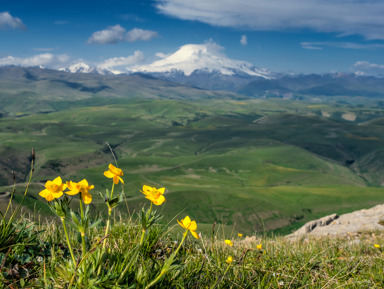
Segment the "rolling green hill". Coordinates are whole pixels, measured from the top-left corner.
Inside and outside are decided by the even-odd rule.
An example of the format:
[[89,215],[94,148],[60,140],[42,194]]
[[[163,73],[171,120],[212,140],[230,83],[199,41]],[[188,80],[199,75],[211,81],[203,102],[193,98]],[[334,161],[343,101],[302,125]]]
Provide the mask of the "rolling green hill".
[[[37,158],[33,181],[36,185],[32,188],[28,203],[29,208],[33,211],[33,204],[45,214],[47,210],[43,200],[37,194],[42,187],[40,182],[60,176],[65,180],[78,181],[86,177],[100,192],[109,187],[110,183],[102,174],[113,159],[106,142],[110,144],[117,156],[119,166],[124,170],[125,192],[130,212],[138,209],[146,201],[139,191],[143,184],[166,187],[167,204],[162,209],[167,221],[185,209],[192,218],[201,221],[200,226],[209,228],[214,221],[234,225],[240,230],[247,233],[266,230],[280,230],[285,232],[311,219],[335,212],[341,213],[370,206],[384,201],[384,195],[380,185],[383,181],[383,142],[382,119],[384,112],[379,108],[348,105],[315,104],[280,100],[259,100],[207,99],[191,100],[120,98],[119,103],[105,104],[106,99],[95,96],[71,105],[63,105],[54,112],[13,117],[0,117],[0,181],[3,186],[2,191],[7,191],[12,181],[11,170],[15,171],[18,182],[24,182],[28,171],[30,148],[35,147]],[[95,193],[93,207],[104,210],[103,200]],[[120,206],[123,213],[127,211],[126,206]]]
[[226,99],[244,97],[237,94],[228,92],[218,92],[203,90],[153,78],[148,76],[139,74],[133,75],[108,76],[93,74],[74,74],[47,69],[15,67],[0,67],[0,98],[1,102],[0,111],[0,116],[21,116],[36,113],[45,113],[57,111],[73,107],[124,103],[126,98],[165,99]]

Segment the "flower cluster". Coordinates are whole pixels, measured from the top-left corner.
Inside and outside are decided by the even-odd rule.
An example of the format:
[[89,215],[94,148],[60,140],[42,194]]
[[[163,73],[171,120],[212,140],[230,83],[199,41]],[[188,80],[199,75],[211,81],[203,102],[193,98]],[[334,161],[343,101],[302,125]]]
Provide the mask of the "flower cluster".
[[[77,262],[66,227],[66,221],[70,221],[71,226],[76,229],[81,234],[82,248],[82,255],[84,259],[92,251],[87,251],[86,239],[90,228],[92,228],[102,220],[99,220],[92,224],[90,223],[89,210],[89,205],[84,211],[83,204],[89,204],[93,201],[90,191],[95,188],[85,179],[78,182],[71,181],[63,182],[60,176],[51,181],[47,181],[45,185],[45,189],[38,194],[48,201],[50,206],[61,219],[66,237],[73,264]],[[161,219],[161,216],[152,210],[153,204],[160,207],[166,200],[164,196],[165,191],[164,187],[158,189],[147,185],[144,185],[141,191],[151,203],[150,207],[146,212],[143,207],[140,215],[142,228],[142,234],[139,245],[132,257],[131,263],[138,258],[138,253],[146,238],[148,231],[155,222]],[[108,208],[108,215],[103,242],[101,249],[101,257],[107,251],[107,239],[110,231],[112,210],[123,200],[122,193],[118,196],[114,196],[114,187],[120,182],[124,184],[122,177],[124,172],[110,163],[107,171],[103,171],[105,177],[112,179],[112,186],[111,191],[107,190],[105,195],[101,194]],[[188,215],[185,218],[178,221],[181,227],[185,229],[182,239],[177,248],[165,262],[159,274],[146,288],[151,287],[161,279],[164,274],[173,269],[172,265],[176,256],[188,234],[189,231],[195,239],[201,238],[196,231],[197,227],[196,221],[192,221]],[[80,215],[74,213],[69,207],[69,201],[67,196],[59,200],[64,193],[71,196],[78,195],[79,201]],[[118,278],[116,285],[120,282],[122,278]],[[232,262],[231,256],[226,262]],[[100,274],[101,270],[99,266],[97,274]],[[124,271],[129,270],[127,266]]]
[[[49,202],[53,200],[62,196],[64,192],[69,195],[75,195],[81,192],[81,197],[85,204],[89,204],[92,200],[92,195],[88,192],[94,188],[94,185],[89,185],[87,180],[85,179],[77,183],[71,181],[64,184],[60,176],[52,181],[48,180],[45,185],[45,189],[38,194]],[[68,188],[70,191],[63,191]]]
[[65,192],[66,194],[71,195],[75,195],[81,192],[81,197],[85,204],[89,204],[92,200],[92,195],[88,192],[94,188],[94,185],[89,185],[87,180],[85,179],[77,183],[71,181],[64,184],[60,176],[52,181],[48,180],[45,185],[45,189],[38,194],[49,202],[55,200],[53,199],[60,198],[63,194],[64,190],[68,188],[70,190]]

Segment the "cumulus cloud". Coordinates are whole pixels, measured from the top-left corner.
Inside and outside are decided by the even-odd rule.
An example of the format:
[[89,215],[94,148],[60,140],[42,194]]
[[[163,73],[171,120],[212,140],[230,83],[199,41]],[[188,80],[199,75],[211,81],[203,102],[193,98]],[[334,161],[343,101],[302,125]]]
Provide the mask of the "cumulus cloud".
[[158,35],[158,33],[154,31],[135,28],[127,32],[123,27],[118,24],[114,26],[110,26],[103,30],[94,32],[88,40],[87,44],[112,44],[125,41],[133,42],[141,40],[146,41],[150,40]]
[[41,66],[53,68],[59,68],[60,66],[68,64],[70,60],[70,57],[64,54],[60,55],[56,55],[48,53],[43,53],[45,54],[40,54],[24,58],[17,57],[11,56],[0,58],[0,65],[9,65],[26,66],[24,67],[33,66]]
[[371,75],[375,76],[384,77],[384,64],[379,64],[373,63],[366,61],[357,61],[354,65],[354,67],[356,71],[355,73],[359,75]]
[[113,68],[121,66],[130,66],[135,65],[143,61],[144,60],[144,56],[143,52],[139,51],[135,51],[133,55],[125,57],[116,57],[108,59],[98,65],[98,67],[103,68]]
[[25,25],[23,23],[19,18],[11,16],[9,12],[1,12],[0,15],[0,29],[6,30],[4,29],[25,29]]
[[321,32],[335,32],[341,35],[348,35],[357,34],[362,35],[367,39],[384,39],[384,1],[374,0],[281,0],[240,0],[236,1],[228,0],[216,1],[196,0],[192,1],[188,0],[156,0],[156,7],[161,13],[185,20],[195,20],[217,26],[236,27],[246,28],[260,31],[271,30],[280,31],[285,30],[306,29],[310,29]]
[[134,28],[127,33],[126,36],[127,41],[132,42],[134,42],[140,40],[147,41],[157,36],[158,34],[157,32],[149,30],[145,30],[136,28]]
[[321,50],[325,47],[333,47],[347,49],[354,49],[358,50],[371,49],[377,49],[384,48],[384,44],[370,43],[372,44],[364,44],[349,42],[302,42],[300,43],[302,47],[302,48],[307,49],[317,50]]
[[103,30],[94,32],[90,38],[88,40],[88,44],[107,44],[116,43],[124,40],[125,30],[125,29],[118,24],[114,26],[110,26]]
[[248,44],[247,40],[247,36],[246,35],[242,35],[240,41],[241,45],[246,46]]

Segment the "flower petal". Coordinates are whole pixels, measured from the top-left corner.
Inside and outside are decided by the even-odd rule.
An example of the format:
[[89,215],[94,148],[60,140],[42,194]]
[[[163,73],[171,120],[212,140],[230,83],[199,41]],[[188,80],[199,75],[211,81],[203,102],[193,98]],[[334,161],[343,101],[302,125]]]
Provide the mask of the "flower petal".
[[185,228],[189,229],[189,228],[191,221],[190,217],[188,216],[186,216],[182,221]]
[[114,184],[118,184],[119,181],[119,177],[115,175],[114,174],[113,179]]
[[75,195],[79,193],[79,191],[77,190],[72,190],[64,192],[69,195]]
[[59,186],[62,185],[62,180],[60,176],[56,178],[52,181],[52,182],[57,185]]
[[63,192],[61,191],[57,192],[56,192],[52,194],[54,198],[60,198],[63,194]]
[[177,220],[177,221],[181,227],[186,228],[184,229],[188,229],[183,225],[183,220],[182,218],[181,222]]
[[154,204],[159,206],[160,205],[164,202],[166,201],[165,197],[161,195],[157,198],[154,198],[154,202],[153,202]]
[[199,239],[199,235],[194,231],[190,231],[194,238],[195,237],[197,239]]
[[92,195],[91,194],[87,192],[88,193],[82,193],[82,200],[83,200],[85,204],[87,204],[91,203],[92,199]]
[[189,226],[188,229],[192,231],[195,231],[197,229],[197,225],[195,221],[192,221]]
[[113,175],[110,171],[105,171],[104,173],[104,177],[105,176],[108,178],[113,178],[114,177],[114,173]]
[[50,190],[46,189],[42,191],[39,194],[40,196],[44,198],[48,201],[52,201],[54,198],[54,197]]

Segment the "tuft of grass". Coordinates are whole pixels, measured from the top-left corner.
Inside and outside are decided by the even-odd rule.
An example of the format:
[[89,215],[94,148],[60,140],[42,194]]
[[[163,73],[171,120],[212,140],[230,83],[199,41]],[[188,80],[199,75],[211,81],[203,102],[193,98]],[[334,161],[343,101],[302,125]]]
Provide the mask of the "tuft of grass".
[[[269,237],[257,236],[232,238],[233,246],[226,245],[223,239],[215,235],[212,241],[210,234],[203,234],[200,240],[188,238],[178,253],[177,270],[166,273],[154,288],[382,288],[384,284],[384,277],[382,273],[384,262],[383,254],[379,248],[375,248],[374,244],[384,244],[384,234],[366,234],[360,236],[359,242],[354,241],[354,237],[287,240],[283,237]],[[129,271],[121,280],[118,287],[113,287],[116,281],[120,277],[126,263],[125,258],[131,258],[140,241],[141,227],[137,219],[119,217],[114,220],[108,239],[109,249],[102,261],[102,271],[98,276],[92,268],[92,263],[97,261],[99,249],[91,253],[87,265],[78,267],[80,278],[87,278],[87,287],[78,280],[72,284],[72,288],[144,288],[155,278],[166,261],[176,249],[182,237],[174,229],[158,225],[154,226],[143,242],[147,245],[139,251],[139,256]],[[11,263],[3,264],[0,279],[0,288],[22,287],[31,288],[68,288],[73,275],[65,273],[73,270],[70,264],[70,255],[64,241],[65,236],[56,224],[49,222],[33,226],[34,231],[43,230],[34,251],[26,251],[14,256]],[[91,230],[88,238],[96,240],[105,234],[103,225]],[[76,254],[81,255],[80,248],[75,248]],[[228,257],[233,257],[233,262],[227,263]],[[17,273],[14,264],[19,264]]]

